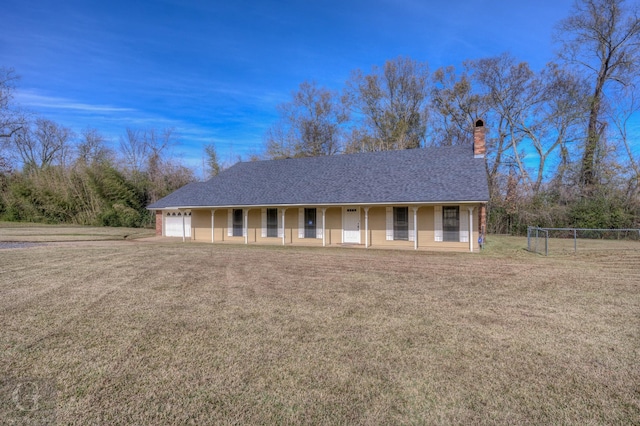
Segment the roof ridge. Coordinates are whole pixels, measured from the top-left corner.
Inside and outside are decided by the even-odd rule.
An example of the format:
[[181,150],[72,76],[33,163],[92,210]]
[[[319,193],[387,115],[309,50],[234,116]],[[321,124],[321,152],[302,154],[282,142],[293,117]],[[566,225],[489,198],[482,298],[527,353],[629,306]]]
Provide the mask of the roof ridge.
[[391,155],[400,153],[419,152],[442,150],[463,149],[467,149],[467,147],[472,154],[473,150],[473,145],[448,145],[446,146],[432,146],[412,148],[399,149],[375,151],[343,153],[340,153],[329,155],[307,156],[299,157],[291,157],[270,159],[266,159],[250,161],[240,161],[233,165],[241,164],[262,163],[280,161],[289,161],[294,160],[298,161],[323,159],[332,158],[341,158],[349,156],[364,156],[387,155]]

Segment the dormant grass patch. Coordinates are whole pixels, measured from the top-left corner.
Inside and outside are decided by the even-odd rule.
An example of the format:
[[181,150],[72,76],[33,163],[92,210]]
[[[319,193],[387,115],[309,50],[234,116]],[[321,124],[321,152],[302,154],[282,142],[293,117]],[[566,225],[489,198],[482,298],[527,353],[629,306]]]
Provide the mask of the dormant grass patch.
[[57,225],[35,224],[19,222],[0,222],[0,242],[48,242],[81,241],[119,240],[152,237],[156,234],[154,229],[138,228],[96,227],[65,225]]
[[636,424],[640,422],[640,253],[599,253],[557,258],[528,254],[508,239],[497,239],[481,254],[441,254],[424,252],[132,242],[102,242],[80,245],[51,245],[0,251],[0,374],[15,381],[23,377],[54,381],[56,388],[55,419],[61,424],[227,424],[231,423],[346,424],[425,423],[429,424],[512,423]]

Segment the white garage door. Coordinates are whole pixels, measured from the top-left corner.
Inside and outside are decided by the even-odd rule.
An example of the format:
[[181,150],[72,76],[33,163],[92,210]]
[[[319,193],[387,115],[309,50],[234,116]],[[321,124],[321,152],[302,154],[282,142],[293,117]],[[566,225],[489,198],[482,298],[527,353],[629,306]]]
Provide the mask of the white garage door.
[[[169,213],[165,218],[165,236],[172,237],[183,237],[183,218],[182,213]],[[191,237],[191,213],[184,213],[184,227],[185,237]]]

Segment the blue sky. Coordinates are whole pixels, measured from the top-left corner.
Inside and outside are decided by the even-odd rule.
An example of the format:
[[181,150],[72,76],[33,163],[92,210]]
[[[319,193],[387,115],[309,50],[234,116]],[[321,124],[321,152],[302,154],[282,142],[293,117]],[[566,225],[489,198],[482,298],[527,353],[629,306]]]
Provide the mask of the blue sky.
[[460,66],[464,60],[493,56],[509,50],[518,60],[527,61],[537,70],[554,58],[552,39],[553,25],[569,14],[573,0],[508,1],[486,0],[425,1],[414,0],[324,1],[191,1],[187,0],[135,1],[78,1],[3,0],[0,34],[0,66],[13,67],[21,77],[16,99],[23,107],[78,131],[93,126],[115,144],[127,128],[175,128],[181,142],[173,151],[188,165],[197,166],[201,161],[203,144],[214,142],[223,161],[229,162],[262,149],[264,132],[276,119],[276,105],[286,101],[302,81],[309,80],[339,90],[354,69],[368,70],[400,55],[429,63],[432,70],[446,65]]

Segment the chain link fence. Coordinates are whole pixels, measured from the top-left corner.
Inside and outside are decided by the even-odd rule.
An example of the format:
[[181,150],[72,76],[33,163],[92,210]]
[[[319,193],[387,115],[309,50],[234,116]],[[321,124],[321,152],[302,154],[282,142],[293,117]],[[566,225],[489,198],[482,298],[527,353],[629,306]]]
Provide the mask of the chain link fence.
[[551,254],[567,254],[590,251],[629,250],[640,250],[640,229],[599,229],[577,228],[545,228],[529,226],[527,230],[527,247],[529,251],[547,256]]

